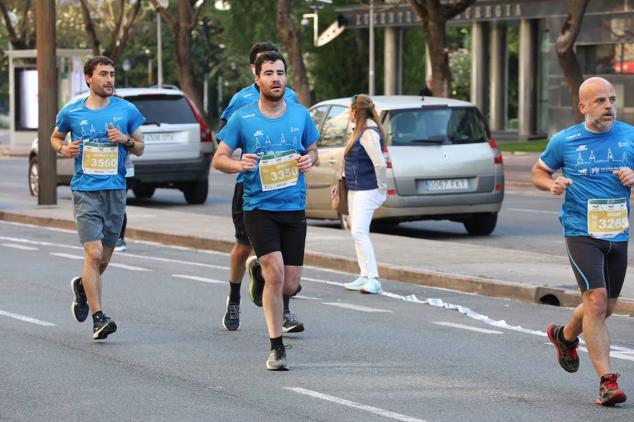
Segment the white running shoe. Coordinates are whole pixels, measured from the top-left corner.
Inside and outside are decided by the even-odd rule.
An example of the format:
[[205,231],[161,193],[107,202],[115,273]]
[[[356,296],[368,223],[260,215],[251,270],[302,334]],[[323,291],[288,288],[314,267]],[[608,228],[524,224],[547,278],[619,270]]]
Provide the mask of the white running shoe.
[[381,284],[377,278],[368,278],[366,283],[362,286],[359,289],[361,293],[374,294],[378,294],[382,292],[382,288]]
[[363,276],[359,276],[355,281],[349,283],[345,283],[343,287],[349,290],[359,291],[362,286],[366,284],[368,280],[367,278]]

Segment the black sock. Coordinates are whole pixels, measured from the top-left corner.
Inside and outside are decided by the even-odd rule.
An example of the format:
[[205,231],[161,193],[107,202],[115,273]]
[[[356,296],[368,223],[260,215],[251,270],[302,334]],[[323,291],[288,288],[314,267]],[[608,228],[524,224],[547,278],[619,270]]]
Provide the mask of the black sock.
[[289,303],[290,301],[290,296],[284,294],[283,296],[284,312],[283,310],[284,314],[291,312],[290,311]]
[[229,302],[232,303],[236,304],[240,303],[240,299],[241,297],[240,293],[241,283],[236,283],[230,282],[230,291]]
[[564,326],[562,326],[558,331],[558,338],[561,342],[563,345],[567,346],[572,347],[576,346],[577,342],[576,338],[575,341],[568,341],[564,336]]
[[271,350],[273,350],[277,348],[283,348],[284,346],[282,338],[282,336],[275,338],[270,338],[271,348]]
[[103,314],[102,311],[97,311],[92,315],[93,321],[96,321],[102,318]]

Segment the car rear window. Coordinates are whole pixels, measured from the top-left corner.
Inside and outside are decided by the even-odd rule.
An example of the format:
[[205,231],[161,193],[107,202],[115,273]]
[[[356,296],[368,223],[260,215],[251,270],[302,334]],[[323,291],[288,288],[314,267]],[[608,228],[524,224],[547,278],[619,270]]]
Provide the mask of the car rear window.
[[146,119],[145,124],[165,124],[182,124],[197,123],[195,116],[185,97],[181,95],[142,95],[138,96],[130,96],[124,98],[136,106]]
[[388,145],[401,146],[451,144],[464,144],[484,142],[488,142],[487,129],[477,109],[473,107],[423,107],[425,108],[395,110],[389,111],[384,125]]

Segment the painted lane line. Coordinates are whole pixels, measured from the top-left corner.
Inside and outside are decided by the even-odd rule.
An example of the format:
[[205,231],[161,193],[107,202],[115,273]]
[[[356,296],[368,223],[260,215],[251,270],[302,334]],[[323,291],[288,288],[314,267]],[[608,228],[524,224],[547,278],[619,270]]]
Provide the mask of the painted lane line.
[[[610,357],[625,360],[634,361],[634,351],[625,352],[621,352],[612,350],[609,354]],[[579,345],[578,350],[587,353],[589,353],[587,348]],[[553,343],[548,342],[544,344],[554,347]],[[613,346],[612,349],[617,348],[621,349],[623,348],[617,346]],[[580,344],[582,340],[580,338]]]
[[35,247],[26,246],[24,245],[7,243],[3,243],[2,246],[22,250],[34,251],[39,249]]
[[504,209],[505,211],[522,212],[535,214],[534,213],[542,214],[555,215],[559,215],[559,211],[540,210],[536,209],[532,209],[512,208],[506,208]]
[[296,294],[298,295],[293,296],[293,298],[307,300],[322,300],[322,298],[309,296],[302,295]]
[[84,260],[84,256],[75,255],[69,254],[64,253],[50,252],[50,255],[70,259],[80,260]]
[[195,276],[186,275],[178,274],[172,274],[172,277],[185,279],[198,281],[207,283],[212,284],[228,284],[228,281],[225,281],[207,278]]
[[312,278],[308,277],[303,277],[302,275],[301,279],[306,281],[323,284],[332,285],[343,287],[343,283],[336,282],[325,280]]
[[60,232],[72,234],[77,234],[76,230],[63,229],[61,228],[46,227],[24,223],[12,222],[2,220],[0,223],[5,224],[13,225],[16,226],[27,227],[36,229],[41,230],[47,230]]
[[122,256],[141,259],[149,260],[154,261],[171,263],[183,265],[196,266],[200,267],[216,269],[225,270],[229,270],[229,266],[224,266],[187,261],[177,259],[157,257],[144,255],[132,254],[125,252],[120,252],[117,256]]
[[18,243],[34,245],[41,246],[49,246],[59,248],[78,250],[83,250],[83,247],[77,246],[68,245],[42,241],[33,241],[28,239],[11,237],[4,236],[0,236],[0,240],[4,240]]
[[42,326],[49,327],[56,326],[56,324],[49,322],[40,320],[23,315],[18,314],[1,310],[0,311],[0,315],[3,316],[34,324]]
[[329,395],[306,389],[297,387],[284,387],[285,389],[296,393],[331,402],[341,405],[357,409],[377,415],[388,418],[404,422],[425,422],[424,420],[393,412],[367,405]]
[[375,308],[369,307],[341,302],[322,302],[322,304],[332,306],[364,312],[372,313],[375,312],[391,313],[394,311]]
[[114,267],[131,271],[145,271],[147,272],[152,271],[151,269],[123,264],[110,262],[107,267]]
[[488,334],[505,334],[501,331],[498,331],[480,328],[461,324],[449,322],[433,322],[434,324],[444,326],[462,329],[472,331]]

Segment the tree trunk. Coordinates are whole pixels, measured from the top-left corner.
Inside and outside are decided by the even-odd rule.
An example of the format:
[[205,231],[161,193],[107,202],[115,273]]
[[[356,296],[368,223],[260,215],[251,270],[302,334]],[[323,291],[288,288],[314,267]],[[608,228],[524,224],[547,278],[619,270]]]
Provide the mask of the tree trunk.
[[576,122],[581,122],[584,118],[579,109],[579,96],[578,91],[580,86],[583,81],[583,74],[574,50],[574,45],[581,26],[584,15],[588,4],[590,0],[570,0],[569,5],[569,13],[556,40],[555,47],[561,69],[567,84],[569,96],[571,101],[571,109],[572,115]]
[[441,0],[410,0],[411,5],[423,23],[423,27],[426,37],[426,41],[429,49],[432,72],[432,91],[434,96],[447,97],[451,96],[451,72],[449,66],[449,57],[446,42],[445,27],[447,21],[462,12],[470,6],[475,3],[475,0],[458,0],[452,3],[441,3]]
[[297,94],[299,102],[307,107],[311,104],[311,98],[306,69],[303,60],[299,35],[290,17],[291,0],[278,0],[277,7],[277,30],[288,54],[289,65],[292,70],[293,87]]

